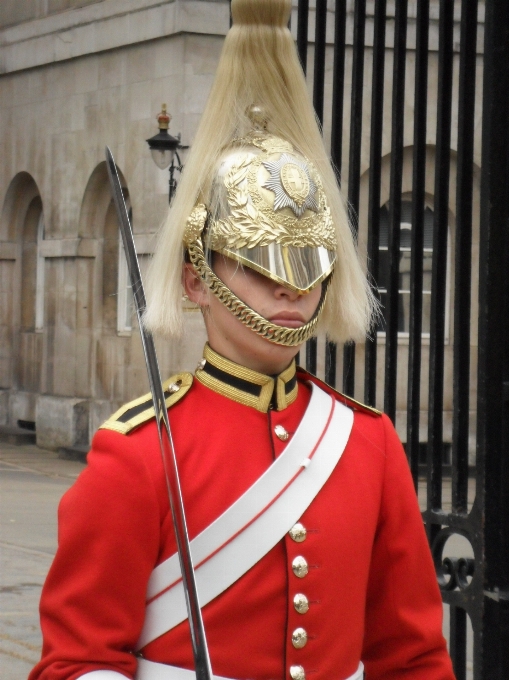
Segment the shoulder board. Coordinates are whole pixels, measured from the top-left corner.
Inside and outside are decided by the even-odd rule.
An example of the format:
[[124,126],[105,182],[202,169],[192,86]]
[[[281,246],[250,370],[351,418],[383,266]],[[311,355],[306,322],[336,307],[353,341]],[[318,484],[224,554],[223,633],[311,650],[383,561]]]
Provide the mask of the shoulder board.
[[[149,393],[124,405],[102,424],[99,429],[107,429],[115,431],[121,434],[127,434],[151,419],[155,416],[152,399],[152,395]],[[166,407],[169,408],[182,399],[191,387],[193,380],[193,375],[190,373],[181,373],[173,376],[163,383]]]
[[301,377],[316,384],[330,394],[334,396],[342,403],[353,410],[362,412],[377,417],[384,415],[382,412],[375,408],[362,403],[349,396],[343,394],[304,369],[298,367],[298,372]]

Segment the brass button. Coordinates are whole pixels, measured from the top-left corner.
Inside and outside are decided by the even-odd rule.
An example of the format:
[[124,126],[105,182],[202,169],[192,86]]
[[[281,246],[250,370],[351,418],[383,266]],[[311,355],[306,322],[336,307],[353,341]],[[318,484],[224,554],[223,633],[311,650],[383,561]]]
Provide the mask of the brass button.
[[306,645],[308,640],[308,636],[306,630],[302,628],[298,628],[293,631],[292,636],[292,642],[293,646],[297,649],[301,649]]
[[305,595],[301,593],[297,593],[294,597],[293,601],[295,610],[301,614],[305,614],[309,609],[309,603],[308,599]]
[[289,534],[294,541],[299,543],[304,541],[307,536],[307,530],[301,523],[297,523],[290,529]]
[[292,569],[294,574],[299,578],[304,578],[308,573],[308,566],[307,562],[304,557],[300,556],[296,556],[292,562]]
[[277,437],[282,441],[286,441],[288,440],[290,435],[282,425],[279,424],[275,426],[274,431]]
[[303,667],[299,665],[294,665],[290,667],[290,677],[294,680],[305,680],[305,672]]

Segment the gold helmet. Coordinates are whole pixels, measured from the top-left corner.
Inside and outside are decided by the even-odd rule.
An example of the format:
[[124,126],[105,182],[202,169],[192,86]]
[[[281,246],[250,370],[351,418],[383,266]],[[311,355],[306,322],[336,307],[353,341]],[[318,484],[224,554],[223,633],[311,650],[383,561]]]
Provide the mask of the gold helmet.
[[201,277],[224,304],[244,323],[267,339],[283,345],[297,345],[309,338],[314,332],[326,295],[326,284],[318,309],[310,322],[297,329],[277,326],[257,314],[235,296],[213,273],[205,256],[205,252],[212,251],[225,255],[300,294],[305,294],[327,279],[332,273],[336,257],[336,234],[320,176],[310,161],[295,150],[290,143],[263,130],[254,130],[243,138],[235,140],[222,154],[211,188],[208,204],[196,204],[187,222],[184,239],[191,260]]

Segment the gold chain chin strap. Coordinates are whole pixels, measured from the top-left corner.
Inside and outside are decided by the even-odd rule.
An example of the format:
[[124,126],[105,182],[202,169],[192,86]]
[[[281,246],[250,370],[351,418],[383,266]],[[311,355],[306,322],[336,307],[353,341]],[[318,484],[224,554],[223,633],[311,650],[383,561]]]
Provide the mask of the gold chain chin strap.
[[237,297],[215,274],[206,261],[201,240],[197,239],[187,246],[190,259],[200,277],[206,284],[212,292],[227,309],[246,326],[262,337],[274,343],[286,346],[296,346],[303,343],[313,336],[326,300],[328,281],[324,285],[320,302],[314,315],[309,322],[298,328],[288,328],[274,324],[257,313]]

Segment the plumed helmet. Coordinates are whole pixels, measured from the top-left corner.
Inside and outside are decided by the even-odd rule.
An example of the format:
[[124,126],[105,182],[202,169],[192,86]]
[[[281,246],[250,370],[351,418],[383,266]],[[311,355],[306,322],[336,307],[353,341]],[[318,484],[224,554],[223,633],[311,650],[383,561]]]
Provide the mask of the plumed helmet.
[[307,293],[332,273],[336,257],[336,234],[320,176],[310,161],[296,151],[289,142],[263,131],[254,131],[227,148],[220,159],[207,206],[199,203],[191,213],[184,236],[187,247],[201,236],[204,248],[223,254],[289,288],[302,294]]
[[[160,235],[147,282],[149,303],[144,322],[152,331],[175,335],[182,329],[182,254],[190,262],[211,291],[238,319],[268,340],[285,345],[299,345],[319,329],[336,341],[363,338],[376,305],[359,261],[343,200],[320,133],[288,23],[292,5],[291,0],[231,0],[233,24],[225,40],[214,82],[185,166],[175,199]],[[217,252],[303,295],[321,285],[321,298],[313,318],[301,328],[285,328],[270,323],[239,299],[214,273],[210,253]]]

